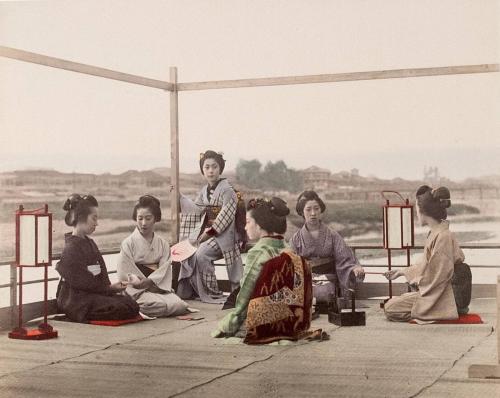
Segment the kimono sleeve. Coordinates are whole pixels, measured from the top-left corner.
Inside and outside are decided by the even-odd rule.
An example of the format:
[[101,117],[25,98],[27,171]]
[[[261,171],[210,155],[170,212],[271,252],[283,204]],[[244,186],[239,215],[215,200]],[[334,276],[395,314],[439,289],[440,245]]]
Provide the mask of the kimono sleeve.
[[435,288],[451,281],[454,271],[453,244],[449,234],[442,234],[437,237],[433,247],[431,248],[431,252],[424,271],[420,279],[419,285],[419,289],[421,296],[431,295]]
[[90,272],[88,271],[87,264],[82,260],[81,253],[78,252],[78,248],[72,245],[67,247],[56,267],[57,270],[67,284],[76,289],[88,292],[106,294],[111,294],[108,284],[103,281],[101,277],[95,276]]
[[234,222],[236,213],[237,203],[237,197],[235,191],[231,188],[225,190],[222,194],[222,199],[223,203],[222,208],[213,223],[212,228],[217,235],[225,230]]
[[299,255],[302,255],[300,251],[299,253],[300,247],[300,243],[299,230],[291,237],[288,243],[289,246],[291,250],[295,253]]
[[170,247],[168,243],[162,240],[162,244],[161,251],[162,249],[162,254],[160,258],[158,270],[152,273],[149,278],[160,288],[168,291],[172,291],[172,267],[171,260]]
[[337,233],[333,233],[333,256],[335,260],[335,267],[338,279],[343,287],[348,288],[354,288],[356,283],[355,278],[351,277],[351,273],[354,268],[359,265],[359,261],[358,261],[350,247],[346,244],[344,239]]
[[237,296],[234,309],[221,320],[218,326],[218,329],[228,335],[234,335],[238,330],[244,321],[246,317],[248,305],[261,270],[261,265],[264,263],[261,250],[255,250],[251,249],[247,255],[246,263],[243,276],[240,282],[240,291]]
[[200,193],[195,201],[193,201],[189,198],[184,195],[181,194],[179,199],[180,203],[181,213],[188,214],[201,214],[204,210],[202,206],[201,199],[201,193]]
[[130,271],[128,270],[135,268],[135,262],[133,258],[133,252],[131,246],[126,240],[121,243],[120,252],[117,261],[117,276],[120,281],[127,281],[128,277],[127,275]]

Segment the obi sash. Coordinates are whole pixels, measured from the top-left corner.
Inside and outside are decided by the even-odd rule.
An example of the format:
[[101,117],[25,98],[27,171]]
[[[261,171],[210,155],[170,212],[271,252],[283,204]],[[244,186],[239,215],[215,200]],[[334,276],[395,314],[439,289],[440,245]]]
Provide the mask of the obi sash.
[[220,212],[222,208],[222,206],[218,206],[208,205],[210,206],[206,206],[206,227],[211,227]]

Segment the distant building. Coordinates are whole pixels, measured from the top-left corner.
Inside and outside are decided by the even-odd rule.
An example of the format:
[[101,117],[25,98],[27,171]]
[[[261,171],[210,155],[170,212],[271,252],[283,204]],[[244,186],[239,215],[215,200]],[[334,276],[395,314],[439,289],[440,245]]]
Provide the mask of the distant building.
[[318,166],[312,166],[302,171],[304,185],[305,190],[327,191],[330,187],[331,172],[329,170],[317,167]]

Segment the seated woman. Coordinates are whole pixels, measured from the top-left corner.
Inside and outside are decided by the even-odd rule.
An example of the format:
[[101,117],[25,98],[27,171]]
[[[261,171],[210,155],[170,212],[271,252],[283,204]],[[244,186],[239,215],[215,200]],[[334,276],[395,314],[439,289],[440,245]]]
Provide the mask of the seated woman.
[[258,199],[249,202],[247,214],[246,229],[249,238],[253,240],[258,239],[257,243],[248,252],[243,276],[240,282],[240,290],[236,298],[235,307],[219,322],[217,330],[211,333],[213,337],[227,337],[231,336],[244,337],[246,343],[265,343],[280,339],[294,339],[305,337],[310,325],[312,297],[311,273],[303,259],[289,250],[285,251],[286,246],[282,235],[286,230],[286,215],[290,214],[285,202],[276,197],[270,200]]
[[422,226],[427,225],[430,229],[425,244],[423,256],[419,262],[404,269],[392,270],[385,273],[387,279],[393,280],[401,276],[405,277],[409,284],[417,284],[419,291],[406,293],[398,297],[394,297],[385,304],[384,308],[387,319],[394,321],[407,321],[414,319],[421,324],[429,321],[457,319],[458,313],[452,286],[452,280],[454,272],[454,264],[464,260],[464,255],[451,231],[450,233],[446,209],[451,205],[450,194],[449,190],[444,186],[434,190],[424,184],[416,192],[416,204],[417,216]]
[[139,316],[139,306],[132,298],[119,294],[125,290],[126,284],[119,282],[111,284],[108,275],[105,263],[95,243],[87,236],[94,232],[98,222],[98,202],[92,195],[81,196],[73,193],[65,202],[63,208],[66,212],[65,221],[67,225],[73,227],[73,231],[65,234],[65,244],[60,261],[56,264],[56,270],[62,276],[56,294],[59,311],[63,312],[73,321],[87,323],[91,320],[121,320],[133,318]]
[[[318,273],[325,274],[330,283],[323,284],[313,283],[313,293],[317,302],[327,302],[329,294],[335,294],[337,288],[348,290],[355,289],[357,281],[362,281],[364,277],[364,270],[344,240],[337,232],[332,230],[322,223],[321,216],[327,207],[315,191],[305,191],[297,198],[296,210],[298,214],[304,218],[305,222],[302,228],[293,235],[290,241],[291,248],[298,254],[308,259],[313,266],[312,273],[316,273],[314,265],[318,264]],[[337,280],[340,286],[336,286]]]
[[156,222],[161,221],[161,210],[159,200],[152,196],[146,195],[140,197],[133,210],[132,218],[136,223],[136,227],[133,233],[126,238],[122,243],[117,265],[118,280],[129,283],[125,292],[139,304],[141,313],[151,317],[163,317],[183,314],[187,312],[188,305],[175,294],[172,289],[172,268],[170,258],[170,248],[167,242],[154,232]]
[[182,195],[180,199],[182,216],[181,224],[180,239],[188,239],[194,244],[198,245],[196,253],[189,258],[181,262],[177,292],[180,297],[184,299],[199,297],[204,303],[224,303],[224,297],[218,287],[213,261],[224,257],[227,268],[228,278],[231,283],[231,290],[237,289],[243,270],[239,246],[239,240],[236,232],[235,223],[238,198],[235,191],[226,179],[220,177],[225,165],[225,161],[221,154],[209,150],[200,155],[200,169],[207,183],[200,191],[197,198],[194,202]]

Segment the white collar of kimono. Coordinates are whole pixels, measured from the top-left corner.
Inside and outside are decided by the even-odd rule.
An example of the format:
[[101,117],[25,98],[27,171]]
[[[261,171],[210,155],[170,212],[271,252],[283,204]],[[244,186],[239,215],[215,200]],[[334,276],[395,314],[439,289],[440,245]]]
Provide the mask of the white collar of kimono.
[[140,232],[137,227],[136,227],[133,233],[134,236],[142,238],[145,242],[151,245],[158,239],[158,236],[153,231],[153,238],[151,242],[148,241]]

